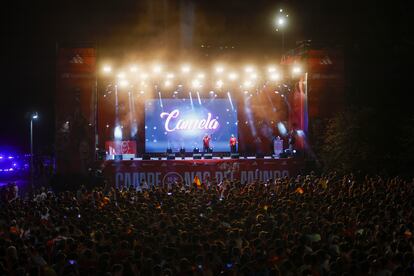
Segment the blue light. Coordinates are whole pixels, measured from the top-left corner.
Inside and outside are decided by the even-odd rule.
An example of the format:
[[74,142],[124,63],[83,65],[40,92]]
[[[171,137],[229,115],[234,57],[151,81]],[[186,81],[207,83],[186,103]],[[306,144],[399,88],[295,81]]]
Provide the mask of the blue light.
[[279,131],[281,135],[285,135],[287,134],[287,130],[285,126],[282,122],[279,122],[277,125]]
[[122,130],[120,126],[116,126],[114,132],[114,136],[116,140],[122,140]]

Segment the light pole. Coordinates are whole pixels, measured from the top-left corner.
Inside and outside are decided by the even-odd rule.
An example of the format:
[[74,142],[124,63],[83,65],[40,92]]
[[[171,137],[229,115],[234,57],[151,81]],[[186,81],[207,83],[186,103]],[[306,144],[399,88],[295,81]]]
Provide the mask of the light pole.
[[284,31],[289,15],[285,13],[283,9],[279,9],[279,13],[276,19],[276,31],[279,32],[280,30],[282,37],[282,55],[284,52]]
[[30,119],[30,160],[30,176],[31,186],[32,194],[34,191],[34,159],[33,140],[33,121],[38,119],[38,114],[39,113],[35,112],[31,114]]

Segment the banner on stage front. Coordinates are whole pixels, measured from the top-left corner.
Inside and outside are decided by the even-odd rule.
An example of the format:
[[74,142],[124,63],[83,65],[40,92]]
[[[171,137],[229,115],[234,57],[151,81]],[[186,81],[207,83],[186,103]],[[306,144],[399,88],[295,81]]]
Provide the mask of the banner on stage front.
[[250,160],[230,159],[226,160],[222,159],[218,160],[176,160],[172,161],[166,160],[160,160],[142,161],[138,160],[124,161],[119,162],[115,161],[106,161],[104,164],[103,172],[106,179],[116,187],[136,187],[141,185],[145,182],[147,185],[154,186],[165,185],[173,183],[176,181],[185,183],[191,185],[196,177],[202,182],[210,180],[216,180],[219,182],[225,179],[234,180],[239,180],[242,184],[257,181],[263,181],[283,177],[287,177],[297,174],[303,165],[303,161],[293,159],[262,159]]

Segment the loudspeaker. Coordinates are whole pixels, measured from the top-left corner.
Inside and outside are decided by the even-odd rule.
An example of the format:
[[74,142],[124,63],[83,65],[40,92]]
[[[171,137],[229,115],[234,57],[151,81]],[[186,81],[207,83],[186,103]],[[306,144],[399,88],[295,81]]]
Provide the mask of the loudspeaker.
[[239,159],[239,153],[231,153],[231,159]]
[[207,153],[205,154],[204,155],[204,159],[212,159],[212,153]]
[[166,152],[167,154],[171,154],[172,153],[172,149],[171,148],[167,148]]
[[118,154],[114,155],[114,160],[123,160],[123,158],[122,154]]
[[142,158],[142,160],[150,160],[151,157],[150,154],[144,154]]
[[175,160],[175,154],[173,153],[171,153],[167,155],[167,160]]
[[194,153],[193,155],[193,159],[201,159],[202,155],[199,153]]
[[288,154],[284,152],[282,152],[279,154],[279,158],[287,158],[288,156]]
[[199,153],[199,148],[194,148],[193,151],[193,153]]
[[264,158],[264,154],[262,153],[256,153],[256,158]]

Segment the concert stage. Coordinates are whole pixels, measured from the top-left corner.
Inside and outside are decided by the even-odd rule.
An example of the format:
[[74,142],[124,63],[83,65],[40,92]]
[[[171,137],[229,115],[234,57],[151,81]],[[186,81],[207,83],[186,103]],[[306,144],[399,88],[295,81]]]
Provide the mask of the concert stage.
[[121,161],[111,160],[102,162],[102,170],[105,178],[117,187],[128,186],[137,186],[145,182],[149,185],[161,185],[171,183],[175,181],[182,181],[188,183],[192,183],[196,174],[201,180],[212,179],[220,181],[226,178],[233,180],[240,180],[242,184],[257,180],[264,181],[278,177],[296,175],[303,166],[303,160],[299,158],[283,158],[279,159],[267,158],[253,158],[231,159],[222,159],[180,160],[127,160]]

